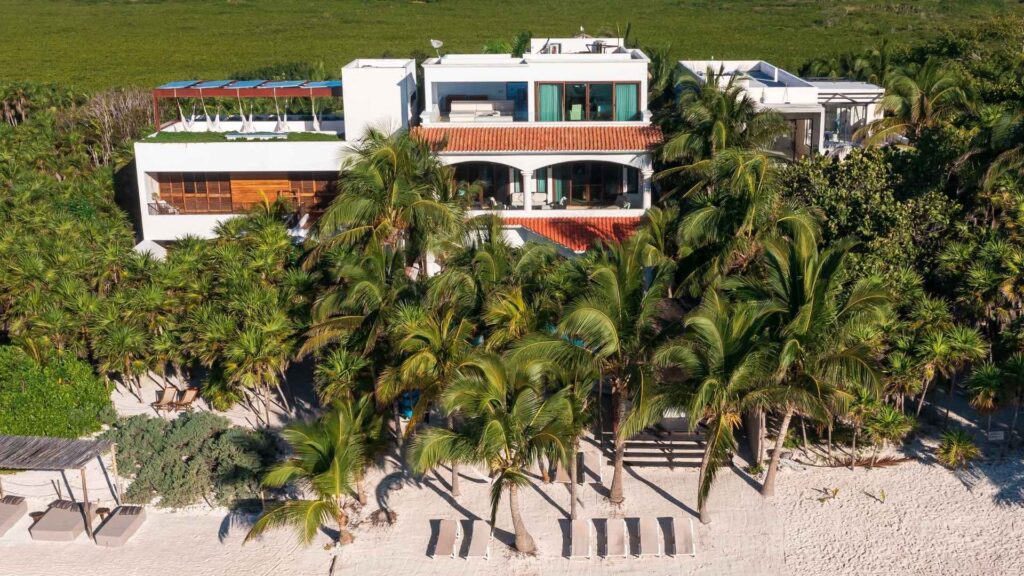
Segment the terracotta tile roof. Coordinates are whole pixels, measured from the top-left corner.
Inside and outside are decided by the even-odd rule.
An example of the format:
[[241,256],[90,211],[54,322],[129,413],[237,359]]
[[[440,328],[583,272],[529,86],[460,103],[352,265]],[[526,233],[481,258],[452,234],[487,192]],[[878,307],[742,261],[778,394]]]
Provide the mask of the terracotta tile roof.
[[520,226],[576,252],[584,252],[597,240],[609,241],[614,240],[622,241],[631,236],[641,223],[642,217],[600,217],[560,218],[538,217],[506,217],[503,222],[507,225]]
[[517,127],[417,127],[412,130],[413,135],[424,139],[436,147],[448,140],[442,151],[451,152],[484,152],[529,151],[559,152],[572,151],[642,151],[650,149],[662,142],[662,134],[659,128],[652,126],[521,126]]

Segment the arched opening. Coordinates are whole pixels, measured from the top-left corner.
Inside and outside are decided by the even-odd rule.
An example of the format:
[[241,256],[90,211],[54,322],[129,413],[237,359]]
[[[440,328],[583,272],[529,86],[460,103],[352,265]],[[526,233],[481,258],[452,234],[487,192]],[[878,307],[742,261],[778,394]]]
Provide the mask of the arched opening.
[[467,197],[470,209],[482,210],[523,208],[523,184],[521,171],[506,165],[492,162],[466,162],[454,165],[454,176],[460,195]]
[[537,191],[547,193],[548,200],[553,208],[599,208],[616,206],[622,208],[641,208],[641,175],[639,170],[633,167],[609,162],[597,161],[581,161],[558,164],[536,171]]

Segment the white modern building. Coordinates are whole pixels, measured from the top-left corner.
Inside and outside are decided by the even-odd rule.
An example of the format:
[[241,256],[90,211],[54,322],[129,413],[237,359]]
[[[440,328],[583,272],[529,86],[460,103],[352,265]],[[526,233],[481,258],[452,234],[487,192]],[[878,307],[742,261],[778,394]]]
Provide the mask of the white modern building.
[[[187,234],[210,237],[218,223],[265,200],[285,196],[303,212],[303,226],[316,217],[333,195],[337,174],[349,150],[369,128],[404,129],[436,146],[443,161],[451,165],[471,213],[499,213],[520,239],[544,237],[575,253],[585,250],[593,240],[621,238],[631,233],[651,203],[652,148],[661,142],[661,131],[651,125],[647,101],[648,58],[641,50],[624,48],[622,38],[534,38],[529,53],[520,56],[482,54],[441,56],[423,62],[423,87],[417,87],[415,61],[395,59],[358,59],[343,67],[341,81],[185,81],[166,84],[154,90],[154,112],[160,131],[135,144],[142,238],[168,242]],[[312,103],[312,113],[298,119],[279,112],[281,100],[307,97]],[[344,118],[315,111],[338,97],[343,102]],[[174,100],[177,119],[162,121],[160,100]],[[223,120],[208,102],[237,102]],[[272,100],[271,114],[254,115],[254,98],[266,109]]]
[[762,108],[777,110],[789,123],[789,134],[776,142],[775,150],[795,159],[814,153],[828,153],[834,149],[842,149],[853,145],[853,135],[861,127],[881,117],[882,112],[877,105],[884,95],[884,89],[870,83],[820,78],[801,78],[765,61],[757,60],[696,60],[678,62],[681,68],[704,82],[709,71],[717,75],[721,86],[733,81]]

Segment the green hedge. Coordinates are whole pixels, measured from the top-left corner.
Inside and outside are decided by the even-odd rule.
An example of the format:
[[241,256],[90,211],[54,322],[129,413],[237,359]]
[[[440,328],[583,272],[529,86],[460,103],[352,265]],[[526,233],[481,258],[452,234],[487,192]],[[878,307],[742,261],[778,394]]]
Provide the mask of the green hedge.
[[159,507],[178,508],[200,503],[204,500],[212,504],[231,506],[243,501],[258,498],[260,481],[265,469],[277,457],[276,438],[269,433],[232,427],[227,419],[213,413],[204,411],[184,413],[172,421],[141,415],[119,420],[102,437],[118,444],[119,473],[133,479],[124,496],[129,503],[148,503],[154,500]]
[[115,415],[109,396],[109,391],[90,365],[70,355],[57,355],[44,365],[39,364],[21,349],[14,346],[0,346],[0,434],[49,436],[75,438],[98,431],[102,425],[114,421]]

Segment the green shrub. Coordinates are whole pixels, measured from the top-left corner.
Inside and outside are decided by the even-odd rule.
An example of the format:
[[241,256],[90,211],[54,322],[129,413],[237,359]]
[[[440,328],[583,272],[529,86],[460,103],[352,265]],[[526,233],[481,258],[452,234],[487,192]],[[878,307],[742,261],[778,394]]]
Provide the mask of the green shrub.
[[212,504],[229,506],[238,501],[257,497],[264,468],[272,462],[277,454],[275,438],[268,433],[232,427],[227,419],[209,412],[191,412],[180,415],[174,422],[142,415],[120,420],[102,437],[118,444],[118,457],[121,473],[132,480],[125,494],[126,501],[137,503],[148,503],[156,499],[156,506],[176,508],[197,504],[204,500]]
[[98,431],[103,424],[113,422],[115,415],[109,399],[109,391],[90,365],[69,355],[56,355],[45,364],[39,364],[21,349],[14,346],[0,346],[0,434],[48,436],[74,438]]
[[947,431],[942,434],[940,445],[936,448],[936,456],[940,463],[952,469],[965,468],[974,460],[980,458],[981,452],[971,436],[965,430],[955,429]]

